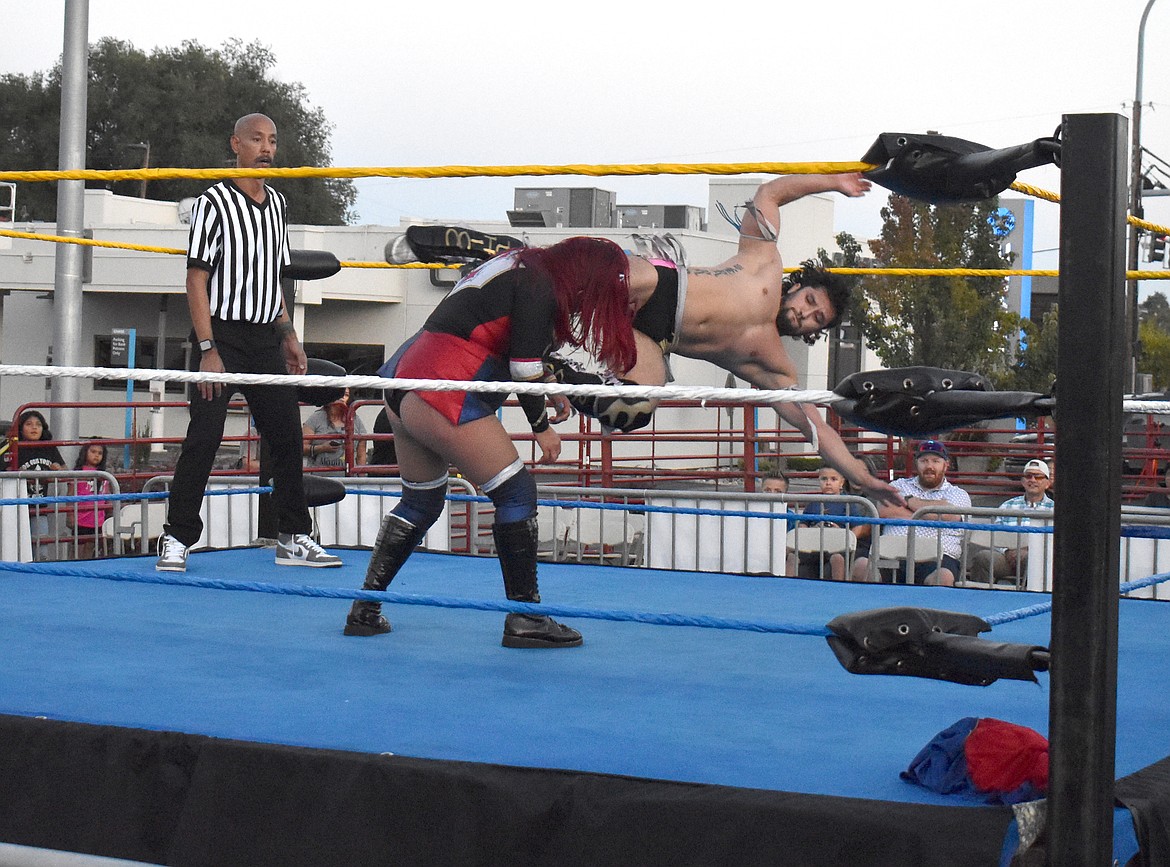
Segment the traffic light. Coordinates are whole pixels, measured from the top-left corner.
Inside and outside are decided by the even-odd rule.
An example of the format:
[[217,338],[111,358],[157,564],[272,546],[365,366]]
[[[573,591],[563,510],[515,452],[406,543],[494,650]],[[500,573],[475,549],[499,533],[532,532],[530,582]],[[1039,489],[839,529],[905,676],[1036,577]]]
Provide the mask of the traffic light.
[[1170,237],[1162,234],[1152,234],[1150,239],[1149,262],[1164,262],[1166,257],[1167,243]]

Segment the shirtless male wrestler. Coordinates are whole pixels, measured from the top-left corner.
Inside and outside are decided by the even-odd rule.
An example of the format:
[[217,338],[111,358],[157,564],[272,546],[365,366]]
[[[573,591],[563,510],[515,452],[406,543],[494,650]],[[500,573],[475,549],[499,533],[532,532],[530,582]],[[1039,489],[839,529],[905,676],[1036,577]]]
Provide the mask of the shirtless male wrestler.
[[[780,207],[810,194],[833,191],[852,197],[862,196],[872,185],[860,175],[852,174],[783,176],[762,184],[745,208],[736,255],[716,266],[679,268],[671,262],[630,255],[630,299],[636,310],[637,362],[620,377],[626,384],[663,385],[668,380],[666,357],[671,354],[709,361],[760,389],[787,389],[797,383],[795,367],[782,338],[810,339],[841,321],[848,299],[848,289],[835,282],[831,274],[805,269],[786,282],[777,243]],[[885,505],[901,505],[901,498],[894,488],[871,474],[863,463],[852,455],[835,430],[827,424],[813,405],[776,403],[776,411],[814,444],[825,461],[847,479],[853,487]],[[571,401],[576,408],[605,421],[622,416],[621,402],[603,398]],[[647,423],[656,402],[636,400],[617,427],[627,432]],[[598,382],[597,378],[567,370],[560,371],[565,382]]]

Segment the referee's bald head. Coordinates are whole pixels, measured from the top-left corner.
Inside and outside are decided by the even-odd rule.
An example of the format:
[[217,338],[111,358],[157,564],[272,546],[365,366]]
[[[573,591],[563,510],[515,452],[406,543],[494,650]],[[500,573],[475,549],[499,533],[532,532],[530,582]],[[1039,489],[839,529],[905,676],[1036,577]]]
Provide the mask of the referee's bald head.
[[252,113],[239,118],[236,122],[234,127],[233,134],[238,137],[242,137],[245,132],[255,124],[265,122],[272,125],[275,129],[275,123],[267,116],[261,113]]

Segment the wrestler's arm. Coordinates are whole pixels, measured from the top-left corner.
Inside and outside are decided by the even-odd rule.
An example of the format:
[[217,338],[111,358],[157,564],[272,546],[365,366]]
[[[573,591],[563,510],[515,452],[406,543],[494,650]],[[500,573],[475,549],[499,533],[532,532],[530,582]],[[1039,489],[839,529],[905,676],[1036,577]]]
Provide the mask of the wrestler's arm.
[[[512,309],[509,366],[512,379],[518,382],[545,382],[551,379],[544,367],[542,356],[552,340],[552,323],[557,307],[550,287],[537,285],[524,292],[517,292]],[[564,421],[572,410],[565,395],[544,395],[518,394],[517,398],[530,424],[536,441],[542,452],[540,463],[551,463],[559,457],[561,446],[560,436],[549,424]],[[546,399],[554,405],[554,416],[550,419],[546,412]]]
[[[892,486],[872,475],[864,463],[852,454],[836,430],[829,425],[813,405],[788,402],[772,404],[780,416],[799,431],[814,445],[825,462],[843,475],[853,487],[868,495],[882,505],[905,506],[902,497]],[[757,362],[748,362],[729,368],[732,373],[759,388],[769,390],[788,388],[797,384],[795,376],[789,371],[776,364],[770,367]]]
[[774,249],[779,229],[779,211],[782,206],[811,194],[835,191],[850,197],[863,196],[873,185],[858,173],[828,175],[790,175],[778,177],[759,186],[741,221],[739,249],[740,254],[755,252],[763,247],[761,240]]

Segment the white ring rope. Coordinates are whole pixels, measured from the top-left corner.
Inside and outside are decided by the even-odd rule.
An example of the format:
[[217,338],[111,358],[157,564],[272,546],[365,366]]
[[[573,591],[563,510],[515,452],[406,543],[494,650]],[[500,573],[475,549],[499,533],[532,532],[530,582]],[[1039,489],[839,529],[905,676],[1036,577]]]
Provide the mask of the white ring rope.
[[[558,383],[542,383],[380,378],[375,376],[274,375],[270,374],[223,373],[171,370],[0,364],[0,375],[200,383],[355,388],[526,394],[560,394],[582,397],[603,397],[622,396],[634,398],[669,399],[761,404],[786,403],[804,403],[830,406],[843,398],[832,391],[801,390],[794,388],[778,390],[693,386],[589,385]],[[1170,401],[1123,400],[1123,410],[1128,413],[1149,414],[1170,414]]]
[[1170,402],[1162,401],[1128,400],[1123,400],[1123,409],[1125,412],[1141,414],[1170,414]]
[[366,376],[275,375],[271,374],[215,373],[196,371],[31,365],[0,365],[0,375],[202,383],[384,389],[529,394],[560,394],[584,397],[624,397],[753,403],[795,403],[831,404],[841,398],[832,391],[770,390],[693,386],[585,385],[556,383],[472,381],[386,378]]

